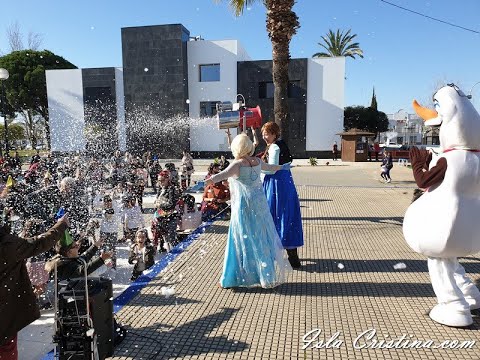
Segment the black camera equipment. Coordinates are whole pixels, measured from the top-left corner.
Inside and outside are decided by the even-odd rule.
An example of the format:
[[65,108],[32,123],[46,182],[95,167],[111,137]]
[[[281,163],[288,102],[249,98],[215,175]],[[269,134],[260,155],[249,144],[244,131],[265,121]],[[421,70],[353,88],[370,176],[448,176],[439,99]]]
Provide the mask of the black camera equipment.
[[55,350],[60,360],[67,359],[74,360],[79,359],[102,360],[113,355],[114,339],[114,329],[112,293],[112,283],[110,279],[91,277],[87,277],[87,266],[85,260],[81,258],[72,258],[71,261],[83,261],[85,272],[85,277],[57,282],[57,270],[55,266],[55,328],[54,341],[57,345]]

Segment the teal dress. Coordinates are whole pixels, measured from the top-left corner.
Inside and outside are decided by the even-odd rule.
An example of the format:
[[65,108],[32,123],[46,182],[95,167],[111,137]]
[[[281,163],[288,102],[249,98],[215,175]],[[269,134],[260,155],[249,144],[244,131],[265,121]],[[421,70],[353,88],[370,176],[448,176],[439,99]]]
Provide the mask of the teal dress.
[[220,284],[223,288],[260,286],[264,288],[271,288],[285,282],[287,274],[291,269],[271,215],[263,189],[260,177],[261,164],[251,167],[241,166],[238,178],[230,177],[229,182],[231,197],[231,216],[222,275]]

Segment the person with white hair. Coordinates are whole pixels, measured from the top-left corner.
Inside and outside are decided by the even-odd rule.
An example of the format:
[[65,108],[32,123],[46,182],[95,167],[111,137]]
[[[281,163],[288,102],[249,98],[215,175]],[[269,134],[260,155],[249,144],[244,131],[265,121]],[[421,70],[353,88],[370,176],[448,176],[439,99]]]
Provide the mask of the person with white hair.
[[261,170],[273,171],[290,169],[290,164],[278,165],[270,165],[253,156],[254,146],[246,134],[240,134],[234,138],[231,144],[231,150],[235,159],[224,171],[212,176],[206,181],[206,185],[217,183],[228,178],[231,195],[231,216],[222,275],[220,281],[220,286],[224,288],[241,287],[250,287],[259,285],[263,288],[272,288],[285,282],[287,273],[291,271],[291,267],[285,255],[282,244],[275,227],[263,189],[260,177]]

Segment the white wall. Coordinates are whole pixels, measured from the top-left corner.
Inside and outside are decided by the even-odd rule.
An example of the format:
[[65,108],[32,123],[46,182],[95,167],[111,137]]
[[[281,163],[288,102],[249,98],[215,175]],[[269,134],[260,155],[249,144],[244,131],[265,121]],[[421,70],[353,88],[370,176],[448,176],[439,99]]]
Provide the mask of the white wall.
[[[224,130],[218,130],[217,126],[217,122],[215,118],[207,119],[199,119],[200,113],[200,102],[207,101],[230,101],[235,102],[237,93],[237,61],[249,60],[250,59],[243,48],[237,40],[210,41],[202,40],[200,41],[191,41],[187,43],[188,66],[189,106],[189,115],[191,119],[190,134],[190,147],[192,151],[228,151],[228,146]],[[220,63],[220,81],[212,82],[199,82],[199,65]],[[236,135],[236,131],[232,129],[232,136]]]
[[123,80],[123,68],[115,68],[115,81],[116,103],[117,124],[118,140],[118,144],[120,151],[126,151],[126,134],[125,111],[124,93]]
[[74,69],[70,70],[46,70],[47,93],[49,112],[49,118],[51,138],[51,147],[52,151],[63,151],[67,152],[76,151],[84,151],[86,143],[84,133],[84,114],[82,73],[81,69]]
[[344,104],[344,93],[345,61],[345,57],[337,57],[333,58],[308,59],[307,100],[306,141],[306,151],[322,151],[331,150],[334,141],[340,144],[340,137],[335,134],[343,132]]

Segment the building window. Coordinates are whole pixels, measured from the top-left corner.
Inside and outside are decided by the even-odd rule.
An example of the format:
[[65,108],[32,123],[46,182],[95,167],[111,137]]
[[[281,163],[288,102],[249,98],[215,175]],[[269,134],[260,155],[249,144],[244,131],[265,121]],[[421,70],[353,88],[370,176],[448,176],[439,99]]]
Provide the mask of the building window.
[[203,117],[212,117],[216,115],[217,113],[216,108],[216,104],[221,102],[219,101],[215,101],[211,102],[200,102],[200,116]]
[[100,102],[104,102],[109,101],[113,99],[113,96],[111,91],[111,87],[85,87],[84,92],[84,102],[87,104],[94,104]]
[[[267,99],[274,98],[274,86],[273,82],[259,82],[259,98],[263,99]],[[289,81],[287,92],[287,98],[302,98],[303,92],[300,86],[300,81]]]
[[288,85],[288,90],[287,94],[288,98],[302,98],[303,93],[301,88],[300,85],[300,81],[290,81]]
[[274,98],[274,86],[273,82],[260,82],[259,85],[259,98],[263,99]]
[[220,81],[220,64],[205,64],[199,66],[200,74],[200,82],[209,82]]

